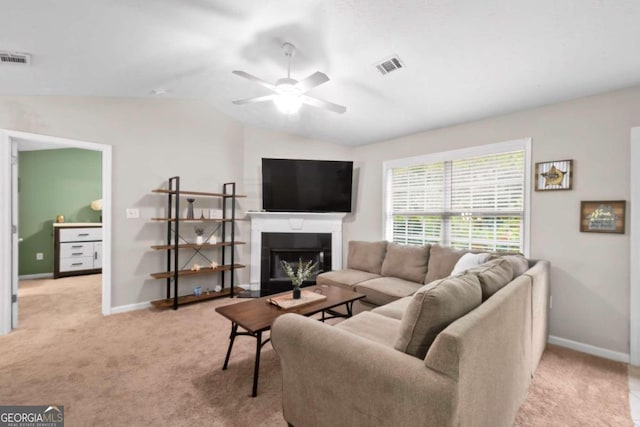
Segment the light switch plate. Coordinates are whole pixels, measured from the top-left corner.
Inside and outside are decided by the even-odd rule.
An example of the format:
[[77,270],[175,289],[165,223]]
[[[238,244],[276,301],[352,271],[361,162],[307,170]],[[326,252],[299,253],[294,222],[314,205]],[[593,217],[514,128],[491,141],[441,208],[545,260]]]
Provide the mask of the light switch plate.
[[138,219],[139,217],[139,209],[137,208],[127,208],[126,211],[126,215],[127,219]]
[[43,260],[43,253],[36,253],[36,260]]

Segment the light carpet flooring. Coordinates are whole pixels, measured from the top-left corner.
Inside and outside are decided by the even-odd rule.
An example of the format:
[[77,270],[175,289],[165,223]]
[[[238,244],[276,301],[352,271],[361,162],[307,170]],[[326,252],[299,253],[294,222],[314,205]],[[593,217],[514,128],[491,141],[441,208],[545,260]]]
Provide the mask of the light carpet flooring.
[[[100,313],[100,275],[64,279],[22,281],[19,294],[20,314],[18,329],[0,339],[0,404],[33,405],[64,404],[66,426],[135,425],[286,426],[281,414],[281,384],[278,358],[270,345],[263,347],[258,398],[250,398],[255,341],[241,336],[236,340],[228,371],[221,370],[228,342],[229,322],[213,311],[216,306],[238,302],[226,299],[182,307],[176,312],[147,309],[104,317]],[[527,399],[517,415],[516,426],[631,426],[626,365],[549,345],[537,371]]]

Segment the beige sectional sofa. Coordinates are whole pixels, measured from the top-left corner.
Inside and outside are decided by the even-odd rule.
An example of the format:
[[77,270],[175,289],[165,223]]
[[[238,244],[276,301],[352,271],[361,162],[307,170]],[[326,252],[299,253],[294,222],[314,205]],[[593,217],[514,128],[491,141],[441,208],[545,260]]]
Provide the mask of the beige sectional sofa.
[[[320,274],[318,283],[347,287],[365,295],[355,316],[333,326],[292,314],[282,315],[273,325],[271,336],[273,346],[280,357],[283,375],[283,413],[288,423],[298,427],[339,425],[360,426],[512,426],[518,407],[525,399],[530,382],[546,344],[548,327],[549,265],[548,261],[529,261],[517,255],[493,256],[486,262],[458,273],[464,253],[439,246],[412,247],[383,242],[350,242],[347,269]],[[475,258],[469,254],[464,260]]]

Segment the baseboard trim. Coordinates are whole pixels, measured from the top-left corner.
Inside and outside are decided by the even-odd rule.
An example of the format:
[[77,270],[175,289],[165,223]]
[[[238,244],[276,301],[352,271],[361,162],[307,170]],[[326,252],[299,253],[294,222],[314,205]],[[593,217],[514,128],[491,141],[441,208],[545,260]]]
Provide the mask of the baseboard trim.
[[41,273],[37,274],[34,274],[22,275],[17,278],[20,280],[27,280],[40,279],[44,279],[53,278],[53,273]]
[[587,344],[567,339],[554,336],[549,336],[548,343],[568,348],[574,350],[619,362],[628,363],[630,362],[630,355],[626,353],[618,352]]
[[127,312],[134,311],[151,307],[151,303],[149,302],[144,302],[140,303],[125,305],[114,307],[111,308],[111,314],[114,314]]

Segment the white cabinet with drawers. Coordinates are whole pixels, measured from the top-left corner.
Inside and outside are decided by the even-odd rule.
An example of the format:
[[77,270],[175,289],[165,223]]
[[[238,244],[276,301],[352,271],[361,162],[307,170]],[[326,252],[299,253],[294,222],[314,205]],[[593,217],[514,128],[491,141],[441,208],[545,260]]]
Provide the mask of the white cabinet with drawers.
[[76,223],[74,224],[54,224],[54,278],[76,275],[100,273],[102,265],[102,231],[101,224],[89,223]]

